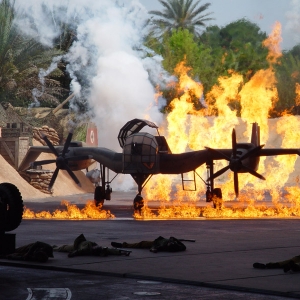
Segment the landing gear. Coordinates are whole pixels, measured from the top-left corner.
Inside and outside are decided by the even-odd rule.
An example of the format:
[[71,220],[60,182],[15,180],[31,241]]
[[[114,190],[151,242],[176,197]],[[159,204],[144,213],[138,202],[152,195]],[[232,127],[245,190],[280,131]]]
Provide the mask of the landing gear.
[[222,198],[222,192],[220,188],[214,188],[211,192],[209,186],[209,184],[206,193],[206,202],[213,202],[214,208],[220,209],[221,208],[223,203]]
[[105,189],[104,186],[98,186],[95,188],[94,197],[95,205],[98,206],[100,205],[102,207],[104,203],[104,200],[111,200],[111,196],[112,190],[109,184],[107,184]]
[[213,168],[213,163],[212,161],[208,163],[207,164],[207,173],[208,179],[206,185],[207,185],[206,198],[206,202],[213,202],[214,208],[218,209],[222,208],[223,203],[222,198],[222,193],[221,188],[214,188]]
[[97,208],[98,206],[102,207],[104,203],[105,197],[105,192],[104,194],[102,186],[97,186],[95,189],[94,195],[94,199],[95,205]]
[[[106,181],[105,166],[100,164],[100,185],[97,185],[95,189],[94,196],[94,201],[96,206],[98,206],[102,207],[104,203],[104,200],[111,200],[111,197],[112,189],[110,186],[111,181]],[[107,178],[109,174],[109,171],[107,168]],[[114,179],[117,175],[113,178]]]
[[138,193],[134,199],[133,204],[134,208],[134,212],[141,214],[142,209],[144,206],[144,201],[142,195],[141,197],[142,190],[143,188],[150,179],[152,176],[153,175],[136,173],[137,174],[131,174],[131,175],[137,184],[138,186]]
[[212,199],[214,207],[215,208],[217,209],[221,209],[223,204],[222,196],[222,192],[220,188],[214,188],[212,194],[213,194]]

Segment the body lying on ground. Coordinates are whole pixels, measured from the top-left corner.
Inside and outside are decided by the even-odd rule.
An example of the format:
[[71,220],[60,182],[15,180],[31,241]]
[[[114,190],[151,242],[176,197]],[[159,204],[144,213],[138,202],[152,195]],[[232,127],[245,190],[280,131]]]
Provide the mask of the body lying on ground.
[[13,253],[6,255],[6,258],[16,260],[34,261],[41,262],[45,262],[47,261],[49,257],[53,257],[53,251],[52,246],[46,243],[37,241],[38,242],[31,243],[24,246],[19,247],[15,249],[14,253]]
[[63,252],[68,252],[68,257],[83,256],[89,255],[96,256],[118,255],[126,255],[126,256],[130,255],[131,251],[126,251],[126,250],[103,247],[99,246],[97,243],[90,241],[86,240],[85,236],[81,233],[74,241],[74,243],[70,245],[54,246],[53,245],[53,249],[54,251]]
[[295,272],[300,272],[300,255],[299,255],[283,261],[273,262],[265,263],[267,264],[259,263],[257,262],[253,264],[253,267],[259,269],[276,269],[280,268],[284,270],[284,272],[292,271]]
[[184,251],[186,250],[186,246],[179,240],[174,237],[169,237],[171,238],[167,239],[161,236],[159,236],[159,237],[152,241],[142,241],[135,243],[129,243],[125,242],[121,243],[113,242],[110,244],[114,247],[121,248],[138,248],[149,249],[150,251],[155,253],[161,251],[175,252],[180,251]]

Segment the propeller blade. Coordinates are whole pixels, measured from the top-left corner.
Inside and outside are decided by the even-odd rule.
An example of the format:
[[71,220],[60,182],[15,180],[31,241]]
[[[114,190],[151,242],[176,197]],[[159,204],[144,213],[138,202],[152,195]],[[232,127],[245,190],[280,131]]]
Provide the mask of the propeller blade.
[[236,196],[236,198],[238,198],[239,192],[239,188],[238,177],[238,173],[236,172],[234,172],[234,188]]
[[235,129],[233,129],[232,134],[232,154],[234,159],[236,158],[237,148],[236,138],[236,134]]
[[58,153],[55,148],[46,135],[43,134],[42,137],[44,141],[45,141],[47,145],[54,154],[58,157],[59,154]]
[[50,160],[45,160],[32,162],[31,165],[32,167],[42,165],[54,163],[57,161],[54,159]]
[[69,161],[79,161],[83,160],[92,159],[92,156],[90,155],[82,155],[84,156],[71,157],[65,158]]
[[258,173],[247,166],[244,166],[243,164],[243,168],[246,169],[249,173],[258,178],[264,180],[266,180],[265,177],[264,177]]
[[229,165],[225,167],[215,173],[209,178],[208,177],[208,181],[212,179],[214,179],[226,172],[230,167],[229,166]]
[[240,157],[240,161],[241,161],[256,153],[264,147],[264,145],[259,145],[261,146],[258,146],[252,149],[251,150]]
[[68,149],[72,139],[73,133],[74,132],[70,132],[68,135],[68,136],[64,145],[63,151],[62,152],[62,156],[64,157],[67,151],[67,149]]
[[70,176],[79,187],[81,187],[81,185],[78,179],[74,173],[69,167],[66,163],[65,168],[65,170],[68,172]]
[[50,181],[48,189],[50,192],[52,188],[57,177],[59,170],[59,168],[56,168]]
[[218,153],[220,155],[225,159],[228,161],[230,161],[230,157],[229,157],[221,152],[219,150],[207,147],[205,147],[206,149],[212,152]]

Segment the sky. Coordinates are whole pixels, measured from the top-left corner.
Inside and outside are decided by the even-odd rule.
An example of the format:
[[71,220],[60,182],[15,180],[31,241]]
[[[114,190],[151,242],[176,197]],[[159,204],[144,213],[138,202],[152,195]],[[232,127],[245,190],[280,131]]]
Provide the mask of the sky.
[[[273,27],[276,21],[280,22],[282,27],[282,37],[281,50],[287,50],[291,48],[296,44],[300,42],[300,0],[219,0],[204,0],[200,1],[200,6],[208,2],[212,4],[207,11],[214,13],[210,16],[216,19],[208,22],[207,25],[218,25],[219,27],[223,27],[232,22],[242,18],[245,18],[252,22],[257,24],[260,28],[268,34],[271,33]],[[161,10],[163,7],[158,0],[139,0],[142,5],[144,5],[147,10]]]

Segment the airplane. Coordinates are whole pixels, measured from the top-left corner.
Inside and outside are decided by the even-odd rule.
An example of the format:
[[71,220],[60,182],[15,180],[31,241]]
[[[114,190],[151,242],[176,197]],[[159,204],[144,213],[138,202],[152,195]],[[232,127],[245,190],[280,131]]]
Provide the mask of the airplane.
[[[48,146],[36,146],[30,147],[18,170],[23,171],[33,167],[56,162],[56,168],[49,184],[49,191],[53,187],[59,170],[66,170],[74,181],[80,186],[80,182],[73,171],[85,169],[96,160],[100,165],[100,184],[95,187],[94,199],[96,205],[103,205],[104,200],[111,200],[112,191],[110,184],[119,173],[130,174],[137,184],[138,192],[133,202],[135,210],[140,212],[143,206],[142,190],[153,175],[158,174],[181,174],[183,189],[184,181],[183,174],[193,171],[195,179],[196,169],[205,163],[208,171],[206,182],[202,179],[207,186],[206,201],[210,202],[215,198],[222,198],[221,188],[214,188],[214,180],[228,170],[234,172],[234,190],[237,199],[239,195],[238,173],[248,173],[260,179],[266,179],[257,172],[261,156],[270,156],[300,154],[300,150],[295,148],[277,148],[263,149],[264,145],[260,145],[260,126],[256,123],[252,123],[251,143],[237,143],[235,129],[232,130],[232,149],[217,149],[206,147],[202,150],[192,151],[176,154],[172,153],[165,137],[160,135],[156,124],[150,121],[136,118],[126,123],[119,131],[118,140],[123,152],[118,152],[102,147],[87,147],[81,142],[72,142],[72,132],[70,132],[63,146],[53,146],[45,134],[43,138]],[[41,152],[54,153],[57,158],[48,160],[36,161]],[[215,160],[228,160],[228,165],[214,173],[214,164]],[[140,131],[146,126],[156,129],[157,135]],[[117,174],[111,181],[107,180],[109,169]],[[217,208],[215,202],[213,207]]]

